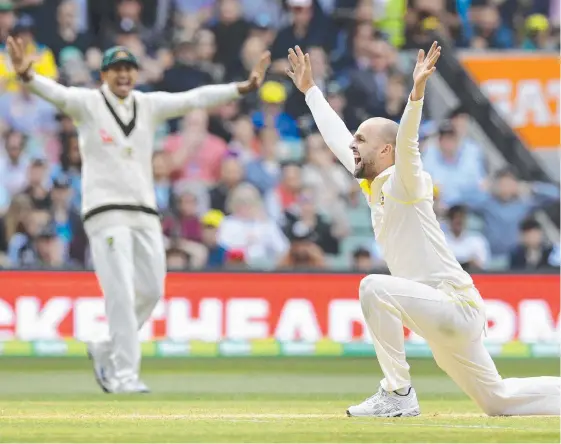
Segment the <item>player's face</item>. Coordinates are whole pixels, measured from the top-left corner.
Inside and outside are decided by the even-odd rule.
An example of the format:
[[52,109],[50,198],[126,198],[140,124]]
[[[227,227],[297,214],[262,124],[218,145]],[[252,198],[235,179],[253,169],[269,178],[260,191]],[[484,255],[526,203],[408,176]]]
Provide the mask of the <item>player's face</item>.
[[106,71],[102,73],[102,80],[107,83],[112,93],[121,98],[124,98],[128,96],[135,86],[138,75],[138,71],[132,64],[123,62],[124,63],[118,63],[112,66]]
[[350,147],[353,153],[355,162],[355,169],[354,174],[355,178],[372,180],[382,171],[390,165],[388,156],[391,156],[392,146],[384,143],[377,134],[375,126],[371,124],[370,125],[363,123],[358,129],[354,136],[354,139]]

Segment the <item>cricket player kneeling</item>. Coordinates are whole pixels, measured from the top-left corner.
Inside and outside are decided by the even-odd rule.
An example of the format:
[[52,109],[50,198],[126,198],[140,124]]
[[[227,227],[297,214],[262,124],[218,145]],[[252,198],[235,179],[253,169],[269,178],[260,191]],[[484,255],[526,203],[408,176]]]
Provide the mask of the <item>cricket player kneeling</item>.
[[158,301],[163,295],[166,268],[161,226],[157,210],[152,173],[152,161],[154,134],[159,125],[166,120],[182,116],[193,108],[217,106],[257,89],[261,84],[270,61],[270,54],[265,52],[246,82],[201,87],[182,93],[171,94],[162,92],[144,93],[133,90],[138,74],[138,63],[133,54],[123,46],[108,49],[103,57],[101,78],[104,82],[100,89],[68,88],[32,72],[32,59],[25,53],[22,42],[9,37],[7,44],[13,66],[19,78],[27,84],[31,91],[52,103],[76,122],[80,140],[80,149],[83,165],[82,213],[91,248],[95,271],[103,292],[110,335],[89,344],[88,349],[94,364],[96,380],[105,392],[128,393],[149,392],[139,377],[141,355],[138,331],[149,317]]
[[317,125],[327,144],[345,167],[358,180],[370,206],[376,241],[381,247],[392,276],[371,275],[363,279],[359,288],[360,302],[384,376],[378,392],[360,404],[348,408],[347,416],[399,417],[420,415],[420,409],[405,357],[403,330],[404,326],[426,339],[437,363],[487,415],[559,415],[561,407],[561,377],[546,377],[502,379],[483,343],[486,320],[484,304],[469,274],[463,270],[447,246],[433,209],[433,186],[431,178],[423,169],[418,146],[418,135],[426,83],[435,68],[441,49],[435,41],[427,56],[420,50],[413,75],[414,86],[400,124],[381,118],[371,118],[361,124],[353,136],[314,84],[309,57],[298,48],[289,50],[289,60],[292,67],[287,73],[304,96]]

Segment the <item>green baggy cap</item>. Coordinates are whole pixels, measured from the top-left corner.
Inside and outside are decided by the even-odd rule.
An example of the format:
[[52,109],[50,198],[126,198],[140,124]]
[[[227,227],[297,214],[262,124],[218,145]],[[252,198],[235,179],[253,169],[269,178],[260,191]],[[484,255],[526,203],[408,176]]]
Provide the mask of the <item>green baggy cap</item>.
[[117,46],[109,49],[104,52],[101,68],[102,71],[106,71],[113,65],[117,63],[122,62],[129,63],[138,69],[139,67],[138,62],[136,58],[131,51],[126,48],[122,46]]

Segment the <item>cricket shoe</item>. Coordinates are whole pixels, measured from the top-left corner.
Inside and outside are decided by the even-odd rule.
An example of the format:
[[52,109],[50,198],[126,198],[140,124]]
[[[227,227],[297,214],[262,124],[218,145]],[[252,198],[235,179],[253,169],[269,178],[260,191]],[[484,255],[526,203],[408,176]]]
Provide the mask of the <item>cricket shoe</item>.
[[139,379],[131,379],[133,380],[128,380],[124,382],[118,383],[113,387],[112,393],[134,393],[145,394],[150,393],[150,389]]
[[110,358],[110,347],[109,343],[103,342],[98,343],[88,343],[87,346],[88,358],[93,362],[94,375],[97,383],[105,393],[111,393],[113,384],[112,381],[112,366]]
[[346,412],[348,417],[410,417],[420,415],[420,409],[415,391],[411,386],[407,395],[400,395],[395,392],[386,392],[381,386],[378,392],[361,403],[361,404],[349,407]]

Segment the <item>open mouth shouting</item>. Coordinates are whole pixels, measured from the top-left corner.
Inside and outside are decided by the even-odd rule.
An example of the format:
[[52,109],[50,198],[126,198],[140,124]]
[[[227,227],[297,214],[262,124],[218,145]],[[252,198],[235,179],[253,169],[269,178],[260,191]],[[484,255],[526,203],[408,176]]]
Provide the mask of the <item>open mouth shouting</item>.
[[363,171],[364,165],[361,157],[359,152],[357,148],[351,145],[351,149],[353,153],[355,165],[354,177],[361,177]]

